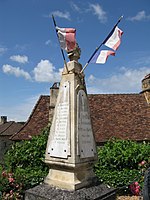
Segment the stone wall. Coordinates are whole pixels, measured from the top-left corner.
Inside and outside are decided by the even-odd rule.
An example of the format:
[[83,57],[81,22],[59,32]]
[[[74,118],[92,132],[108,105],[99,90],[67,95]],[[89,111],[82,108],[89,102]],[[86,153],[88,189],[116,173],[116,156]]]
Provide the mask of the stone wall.
[[9,140],[9,137],[6,136],[2,137],[1,135],[0,140],[0,164],[3,164],[3,157],[6,151],[10,148],[11,144],[13,144],[13,141]]

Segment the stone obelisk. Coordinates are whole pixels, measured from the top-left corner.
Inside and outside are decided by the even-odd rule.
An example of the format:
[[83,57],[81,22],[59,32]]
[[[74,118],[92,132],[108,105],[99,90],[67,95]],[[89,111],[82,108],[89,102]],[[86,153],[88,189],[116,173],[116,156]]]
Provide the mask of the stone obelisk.
[[67,64],[67,71],[65,65],[62,74],[59,91],[55,108],[51,127],[46,149],[45,162],[50,166],[49,173],[44,182],[62,189],[72,190],[76,190],[81,188],[87,186],[91,185],[95,179],[95,175],[93,171],[93,166],[97,159],[97,155],[95,141],[93,134],[90,113],[84,78],[84,74],[80,73],[82,69],[82,67],[78,60],[80,57],[80,50],[78,46],[74,51],[67,54],[70,60]]

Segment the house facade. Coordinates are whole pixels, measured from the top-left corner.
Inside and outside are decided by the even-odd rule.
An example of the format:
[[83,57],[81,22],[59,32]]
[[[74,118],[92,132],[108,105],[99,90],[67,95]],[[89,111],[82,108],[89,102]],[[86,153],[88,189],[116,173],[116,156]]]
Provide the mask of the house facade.
[[10,140],[9,138],[13,135],[20,130],[23,125],[23,123],[16,122],[12,121],[7,121],[7,116],[1,116],[0,119],[0,163],[3,163],[3,158],[4,154],[8,149],[10,146],[14,141]]

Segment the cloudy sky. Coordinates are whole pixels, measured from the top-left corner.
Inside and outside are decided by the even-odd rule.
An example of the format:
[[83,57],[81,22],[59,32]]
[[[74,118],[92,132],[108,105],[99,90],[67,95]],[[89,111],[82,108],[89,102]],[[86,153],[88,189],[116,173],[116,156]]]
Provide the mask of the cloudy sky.
[[[122,42],[114,57],[110,56],[105,64],[89,64],[85,71],[86,82],[88,93],[139,93],[141,90],[141,81],[144,76],[150,72],[150,1],[148,0],[128,0],[124,1],[116,0],[111,1],[109,0],[59,0],[0,0],[0,115],[7,115],[9,120],[24,121],[28,118],[34,106],[40,95],[49,95],[49,89],[55,81],[60,81],[63,62],[58,41],[56,35],[51,16],[54,14],[58,27],[71,27],[76,28],[76,38],[82,52],[79,62],[84,66],[87,61],[97,46],[101,44],[121,15],[125,15],[118,27],[124,32],[122,38]],[[65,52],[66,60],[68,60],[67,56]]]

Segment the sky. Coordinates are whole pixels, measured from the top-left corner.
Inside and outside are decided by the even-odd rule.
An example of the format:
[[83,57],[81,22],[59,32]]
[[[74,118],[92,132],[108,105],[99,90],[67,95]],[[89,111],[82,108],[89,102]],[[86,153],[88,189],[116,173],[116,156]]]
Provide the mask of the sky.
[[[84,71],[85,75],[87,90],[89,94],[107,94],[130,93],[139,93],[141,90],[141,81],[146,74],[150,73],[150,0],[127,0],[123,1],[117,0],[54,0],[0,0],[0,116],[7,116],[8,120],[19,121],[26,121],[31,113],[40,95],[50,95],[50,88],[54,82],[59,82],[61,79],[61,71],[64,65],[59,44],[51,16],[54,15],[56,22],[59,27],[72,28],[76,28],[76,39],[78,44],[81,49],[81,57],[79,61],[83,67],[94,51],[97,46],[99,46],[111,30],[122,14],[124,16],[118,26],[123,32],[121,44],[115,56],[110,56],[105,64],[94,64],[90,63]],[[64,51],[67,63],[69,61],[66,53]],[[104,44],[100,50],[105,50]]]

